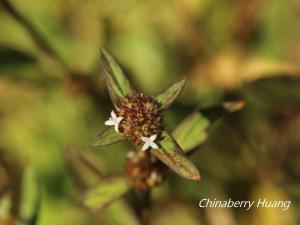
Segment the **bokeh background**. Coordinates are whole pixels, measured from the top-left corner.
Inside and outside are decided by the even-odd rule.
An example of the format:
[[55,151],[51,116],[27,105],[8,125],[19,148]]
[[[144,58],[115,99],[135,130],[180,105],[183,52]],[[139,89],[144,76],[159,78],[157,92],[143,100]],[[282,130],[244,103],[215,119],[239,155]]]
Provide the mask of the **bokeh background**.
[[[99,48],[104,47],[118,59],[133,84],[149,95],[155,94],[183,76],[187,77],[187,85],[177,102],[168,111],[165,119],[169,130],[174,129],[181,120],[195,109],[233,99],[244,99],[247,104],[243,110],[219,120],[211,127],[208,142],[192,155],[192,159],[198,167],[202,175],[201,182],[188,181],[172,173],[169,180],[154,190],[150,224],[161,225],[255,225],[295,225],[300,223],[300,72],[300,2],[296,0],[165,0],[85,0],[0,0],[0,202],[0,224],[9,224],[9,218],[20,214],[20,205],[27,210],[23,203],[37,192],[41,193],[37,225],[93,225],[133,225],[138,223],[130,206],[123,200],[116,202],[101,212],[91,213],[77,202],[83,188],[82,182],[76,182],[66,156],[69,149],[93,161],[103,177],[113,174],[122,174],[126,155],[133,147],[126,142],[102,149],[89,147],[91,139],[104,127],[103,122],[107,119],[112,108],[106,89],[99,61]],[[227,208],[214,208],[199,209],[198,202],[203,198],[246,200],[256,200],[263,197],[272,200],[292,200],[290,210],[255,208],[249,211]],[[38,190],[32,190],[20,196],[24,171],[34,171],[38,181]],[[73,169],[82,166],[79,162],[72,162]],[[4,213],[8,205],[12,206],[9,212]],[[87,178],[91,184],[93,179]]]

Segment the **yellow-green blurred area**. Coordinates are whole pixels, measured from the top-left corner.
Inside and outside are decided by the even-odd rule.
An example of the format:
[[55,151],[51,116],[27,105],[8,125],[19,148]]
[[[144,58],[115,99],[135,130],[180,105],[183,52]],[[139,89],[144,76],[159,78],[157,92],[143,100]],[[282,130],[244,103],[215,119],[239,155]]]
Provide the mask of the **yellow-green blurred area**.
[[[229,115],[215,123],[210,129],[208,142],[199,148],[191,157],[201,172],[202,178],[199,182],[189,181],[174,174],[161,186],[154,189],[150,225],[295,225],[300,223],[300,47],[300,2],[296,0],[142,0],[5,0],[0,0],[0,193],[1,197],[0,224],[10,224],[4,212],[7,196],[15,196],[11,213],[24,214],[29,210],[24,202],[40,191],[41,195],[37,225],[130,225],[139,224],[132,208],[124,201],[117,201],[101,212],[91,213],[77,202],[84,190],[82,182],[77,182],[72,171],[83,166],[77,162],[72,164],[73,170],[67,164],[67,150],[72,149],[95,162],[103,177],[123,173],[126,153],[134,147],[126,142],[100,149],[90,147],[91,139],[102,130],[113,106],[108,96],[99,60],[100,48],[104,47],[118,59],[132,83],[148,95],[154,95],[183,76],[187,76],[187,84],[179,99],[166,113],[165,122],[170,132],[175,129],[178,123],[197,108],[219,103],[225,100],[244,99],[247,105],[242,111]],[[249,211],[232,208],[199,208],[198,203],[202,198],[244,200],[256,200],[263,198],[274,200],[291,200],[291,207],[285,211],[281,209],[254,208]],[[36,174],[39,189],[23,193],[21,200],[16,193],[21,188],[22,172],[30,170]],[[2,4],[8,1],[23,18],[18,18]],[[87,185],[97,182],[93,178],[85,176]]]

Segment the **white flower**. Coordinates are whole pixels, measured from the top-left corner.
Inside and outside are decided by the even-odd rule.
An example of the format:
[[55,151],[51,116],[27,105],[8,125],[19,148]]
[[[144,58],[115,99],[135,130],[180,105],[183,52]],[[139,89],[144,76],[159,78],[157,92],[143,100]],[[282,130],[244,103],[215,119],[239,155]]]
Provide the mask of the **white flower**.
[[148,149],[150,147],[154,149],[158,149],[159,148],[157,144],[154,142],[157,137],[157,135],[155,134],[148,138],[149,137],[141,137],[142,141],[145,142],[142,148],[142,151],[144,151]]
[[105,121],[105,125],[108,126],[114,126],[115,131],[118,132],[119,132],[118,125],[119,127],[119,123],[123,120],[123,117],[117,117],[117,116],[113,110],[111,113],[111,118],[110,116],[109,120]]

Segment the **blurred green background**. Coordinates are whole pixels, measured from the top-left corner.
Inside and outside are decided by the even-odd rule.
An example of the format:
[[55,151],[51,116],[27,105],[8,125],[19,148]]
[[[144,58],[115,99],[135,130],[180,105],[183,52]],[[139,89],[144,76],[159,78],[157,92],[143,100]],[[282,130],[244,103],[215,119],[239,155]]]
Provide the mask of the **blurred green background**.
[[[91,213],[78,203],[84,184],[76,183],[66,156],[66,150],[71,149],[91,159],[105,177],[114,174],[122,174],[126,153],[133,147],[126,142],[102,149],[89,148],[90,141],[104,126],[104,122],[109,116],[112,106],[107,93],[99,60],[99,48],[104,47],[118,59],[133,84],[149,95],[155,94],[183,76],[187,76],[187,85],[177,102],[168,110],[165,120],[169,130],[173,130],[182,119],[198,107],[204,107],[227,100],[244,99],[247,105],[242,111],[228,116],[217,122],[210,130],[210,137],[206,144],[192,155],[192,159],[198,167],[202,175],[201,182],[190,181],[173,174],[167,182],[153,191],[154,198],[151,213],[151,224],[160,225],[255,225],[292,225],[300,223],[300,68],[300,2],[296,0],[168,0],[164,1],[152,0],[42,0],[0,0],[0,196],[0,224],[10,224],[8,217],[25,213],[28,208],[24,202],[37,193],[41,194],[37,225],[87,225],[92,224],[115,225],[138,224],[133,211],[124,201],[118,201],[101,212]],[[203,198],[246,200],[256,200],[260,198],[291,200],[292,204],[290,210],[255,208],[247,212],[243,209],[213,208],[199,209],[198,202]],[[30,178],[34,171],[39,185],[38,190],[32,190],[20,196],[23,171]],[[7,215],[4,210],[10,203],[12,208]],[[78,169],[81,165],[76,162],[71,165]],[[95,182],[87,177],[87,183]]]

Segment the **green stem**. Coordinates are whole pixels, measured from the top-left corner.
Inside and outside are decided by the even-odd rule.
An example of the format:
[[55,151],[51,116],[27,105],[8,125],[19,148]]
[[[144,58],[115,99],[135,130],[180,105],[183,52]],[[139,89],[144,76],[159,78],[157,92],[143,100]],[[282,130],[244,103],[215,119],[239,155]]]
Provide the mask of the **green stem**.
[[149,225],[150,223],[150,216],[151,200],[151,190],[148,190],[141,194],[142,199],[142,203],[141,214],[142,225]]

